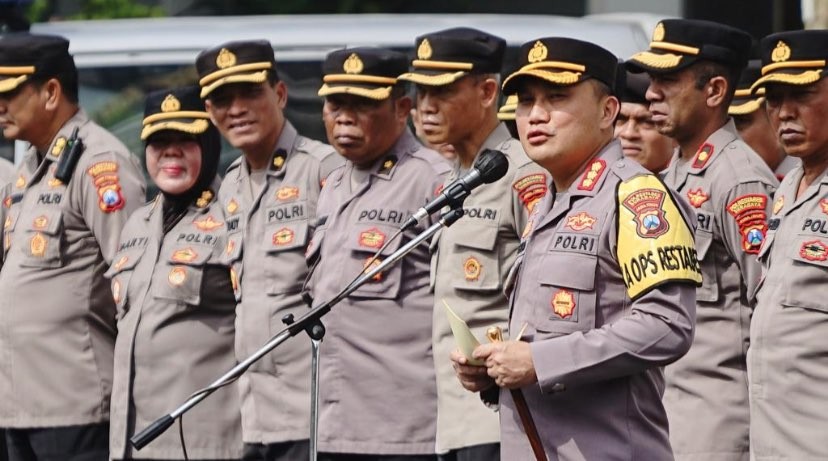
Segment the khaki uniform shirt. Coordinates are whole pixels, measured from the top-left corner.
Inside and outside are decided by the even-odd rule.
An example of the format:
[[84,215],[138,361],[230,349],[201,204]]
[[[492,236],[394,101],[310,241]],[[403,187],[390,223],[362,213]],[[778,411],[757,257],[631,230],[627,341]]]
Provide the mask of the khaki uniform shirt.
[[[337,305],[322,319],[327,331],[321,346],[319,448],[321,452],[372,454],[433,454],[435,448],[436,393],[431,344],[433,298],[429,286],[429,248],[424,242],[402,259],[361,287]],[[308,257],[316,262],[308,285],[317,305],[329,300],[365,269],[370,257],[389,239],[408,217],[435,197],[449,170],[448,164],[438,153],[422,147],[407,130],[388,153],[377,161],[366,181],[351,190],[352,164],[348,163],[330,176],[319,202],[319,218],[322,222],[315,232]],[[380,261],[431,224],[426,221],[396,239],[381,253]]]
[[[135,212],[122,231],[117,253],[107,275],[111,280],[113,298],[118,308],[118,333],[115,350],[115,368],[110,421],[110,452],[114,459],[183,459],[178,430],[169,430],[140,451],[134,451],[128,444],[129,438],[183,403],[194,392],[207,386],[223,373],[235,365],[234,342],[235,301],[230,270],[223,260],[227,241],[222,205],[214,199],[193,205],[173,228],[163,235],[163,196],[159,195],[156,200]],[[233,383],[211,395],[184,415],[184,437],[189,456],[196,459],[240,459],[242,450],[238,387]]]
[[[247,163],[241,157],[230,166],[223,181],[219,195],[224,208],[228,230],[228,241],[225,252],[239,280],[235,351],[238,361],[247,358],[285,327],[281,317],[291,313],[298,317],[309,308],[301,298],[301,288],[307,274],[307,266],[304,258],[305,250],[312,232],[317,200],[325,178],[342,161],[331,147],[298,135],[292,124],[286,123],[275,148],[266,176],[264,187],[250,201],[251,179]],[[239,380],[244,441],[248,443],[272,443],[307,439],[309,435],[310,391],[310,338],[299,336],[284,343],[253,365]]]
[[[60,129],[40,164],[34,147],[27,152],[13,182],[5,187],[3,197],[3,260],[0,272],[0,427],[19,428],[68,426],[108,421],[113,369],[113,353],[116,330],[115,309],[108,281],[103,277],[117,249],[119,234],[129,214],[144,202],[145,184],[139,165],[119,140],[93,122],[81,110]],[[75,126],[85,147],[68,185],[53,178],[61,148]]]
[[828,459],[828,354],[828,303],[826,299],[826,285],[828,281],[828,177],[824,171],[797,199],[797,192],[803,172],[800,166],[788,173],[775,195],[767,237],[759,255],[763,271],[756,298],[757,302],[751,326],[751,346],[748,354],[751,406],[751,451],[755,460],[821,460]]
[[[501,150],[509,161],[509,170],[503,178],[491,184],[484,184],[473,190],[464,203],[465,216],[450,227],[442,230],[433,241],[436,251],[432,259],[432,281],[435,293],[435,303],[433,323],[433,343],[438,395],[437,444],[438,453],[465,447],[498,442],[500,433],[498,415],[482,404],[477,396],[463,389],[455,375],[449,356],[457,347],[443,304],[444,300],[469,326],[477,338],[484,338],[487,327],[496,326],[506,329],[508,314],[508,301],[503,292],[503,283],[515,259],[521,235],[527,223],[530,209],[547,191],[548,176],[546,171],[527,157],[518,141],[512,137],[502,122],[487,138],[480,150],[492,149]],[[462,175],[457,164],[446,180],[447,185]]]
[[740,139],[731,120],[706,140],[694,158],[681,165],[676,157],[666,172],[664,180],[692,205],[697,215],[696,244],[704,280],[697,293],[697,328],[692,348],[684,358],[666,369],[667,388],[664,399],[670,421],[671,441],[677,459],[712,461],[748,459],[749,407],[745,357],[749,343],[750,318],[754,292],[760,276],[760,265],[755,258],[765,234],[767,213],[770,209],[770,197],[778,183],[768,165]]
[[[535,206],[529,229],[507,287],[512,285],[510,327],[512,334],[526,327],[522,339],[530,343],[538,383],[521,388],[550,460],[667,460],[672,458],[666,415],[661,402],[664,383],[660,367],[677,359],[688,350],[693,335],[695,286],[700,277],[689,222],[692,212],[675,201],[656,177],[635,162],[624,158],[618,141],[613,141],[588,164],[584,173],[566,192],[550,194]],[[501,417],[501,459],[508,460],[535,459],[508,390],[500,390]],[[621,196],[621,188],[632,188],[628,198]]]

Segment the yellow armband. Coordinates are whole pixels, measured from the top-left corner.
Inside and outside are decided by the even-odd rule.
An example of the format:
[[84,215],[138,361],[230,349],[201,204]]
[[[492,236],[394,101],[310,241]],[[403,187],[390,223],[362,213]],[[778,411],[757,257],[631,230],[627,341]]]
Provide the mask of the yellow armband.
[[661,284],[674,281],[691,282],[699,285],[702,279],[700,265],[698,261],[692,232],[673,199],[659,179],[651,175],[634,177],[620,184],[618,190],[618,231],[617,254],[628,294],[631,299],[635,299]]

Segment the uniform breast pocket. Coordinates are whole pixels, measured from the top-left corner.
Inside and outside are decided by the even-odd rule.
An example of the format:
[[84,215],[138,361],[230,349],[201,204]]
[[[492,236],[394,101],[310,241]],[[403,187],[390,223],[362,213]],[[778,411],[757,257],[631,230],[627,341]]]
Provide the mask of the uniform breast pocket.
[[122,318],[128,309],[128,291],[129,285],[134,273],[134,269],[140,260],[143,253],[143,249],[138,251],[129,251],[116,254],[114,261],[105,274],[105,277],[109,279],[113,300],[116,303],[118,319]]
[[452,287],[459,290],[482,291],[498,291],[502,289],[501,268],[498,249],[496,243],[499,229],[495,226],[482,226],[473,221],[474,226],[465,226],[469,230],[463,229],[458,230],[463,237],[455,242],[452,254],[447,255],[448,262],[453,281]]
[[716,265],[715,253],[713,250],[713,233],[699,229],[695,232],[695,243],[697,251],[697,256],[700,263],[703,278],[702,282],[702,286],[697,289],[697,300],[705,302],[716,302],[719,298],[719,292],[718,273]]
[[211,256],[213,248],[197,245],[190,246],[178,246],[164,250],[154,271],[152,292],[155,298],[173,301],[183,305],[199,305],[201,301],[200,295],[205,264]]
[[[376,251],[384,245],[386,238],[390,238],[396,230],[393,226],[373,225],[366,226],[357,226],[355,235],[348,239],[345,250],[350,252],[350,256],[347,260],[344,270],[348,280],[360,273],[378,265],[388,256],[399,248],[403,239],[397,238],[383,250],[375,261],[371,263],[372,257]],[[374,276],[349,296],[359,298],[397,299],[400,291],[404,260],[400,260]]]
[[801,308],[820,311],[828,313],[828,304],[825,300],[825,291],[823,287],[828,279],[828,240],[816,238],[812,235],[800,235],[794,248],[791,256],[794,260],[791,273],[787,276],[786,292],[782,303],[784,307]]
[[595,282],[597,267],[597,257],[593,255],[552,251],[543,256],[541,269],[537,275],[539,286],[537,294],[532,297],[538,301],[533,306],[534,311],[533,320],[540,339],[563,335],[578,331],[587,331],[595,327],[595,315],[596,303]]
[[300,291],[306,275],[305,250],[308,238],[309,228],[307,221],[295,221],[287,223],[274,222],[267,225],[265,229],[263,247],[268,249],[264,268],[249,268],[245,270],[264,270],[267,280],[267,293],[273,295],[288,293],[294,293]]
[[24,229],[25,235],[24,245],[19,249],[24,254],[21,265],[26,267],[49,268],[58,268],[64,265],[63,221],[62,210],[58,209],[50,209],[36,212],[31,222],[23,222],[17,223],[18,232]]

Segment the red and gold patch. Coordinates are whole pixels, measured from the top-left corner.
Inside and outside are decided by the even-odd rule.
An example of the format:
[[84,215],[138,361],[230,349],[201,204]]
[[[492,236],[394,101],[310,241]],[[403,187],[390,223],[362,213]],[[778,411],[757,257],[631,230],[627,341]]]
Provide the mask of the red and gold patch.
[[[775,201],[773,207],[772,212],[773,210],[773,214],[777,214],[783,209],[784,205],[784,196],[779,196]],[[823,211],[827,213],[828,213],[828,209],[827,211],[825,207],[823,207]]]
[[360,233],[359,236],[359,245],[363,247],[371,248],[376,249],[381,248],[385,242],[386,236],[383,232],[381,232],[378,228],[374,227]]
[[555,293],[551,301],[552,311],[561,318],[564,319],[571,317],[575,311],[576,305],[574,294],[570,291],[561,289]]
[[228,213],[233,214],[238,210],[238,203],[234,200],[236,199],[231,199],[226,205],[226,209]]
[[48,224],[48,218],[44,215],[43,215],[36,217],[33,221],[33,228],[37,230],[41,230],[46,228]]
[[45,252],[48,241],[43,235],[42,233],[38,232],[30,239],[30,251],[32,256],[37,257],[43,257],[45,254]]
[[766,195],[756,194],[750,194],[738,197],[729,203],[726,208],[736,221],[742,235],[742,247],[745,252],[751,254],[758,254],[760,248],[764,240],[767,228],[766,221],[766,207],[768,199]]
[[116,162],[108,161],[100,162],[94,164],[87,169],[87,172],[91,177],[96,178],[101,175],[108,173],[116,173],[118,170],[118,165]]
[[463,266],[465,278],[468,281],[477,281],[482,273],[482,266],[480,262],[476,258],[472,257],[468,257],[465,261]]
[[687,195],[689,202],[693,207],[698,208],[709,199],[709,194],[705,193],[701,188],[698,188],[694,190],[688,190]]
[[444,185],[442,183],[435,188],[434,195],[435,197],[440,195],[441,193],[444,189]]
[[664,215],[663,209],[663,205],[666,195],[664,191],[652,188],[645,188],[632,192],[621,204],[635,215],[634,219],[637,224],[636,231],[637,235],[643,238],[656,238],[664,234],[669,230],[670,226]]
[[828,260],[828,246],[819,240],[814,240],[812,241],[804,242],[800,249],[800,256],[809,261],[824,261]]
[[[373,259],[371,256],[364,261],[363,268],[363,273],[367,274],[369,272],[374,268],[380,265],[383,262],[379,259]],[[372,277],[371,278],[371,282],[381,282],[383,278],[382,272],[379,272]]]
[[821,201],[820,199],[819,205],[823,213],[828,214],[828,199],[822,199]]
[[175,266],[170,272],[168,276],[169,283],[173,286],[179,286],[183,284],[186,280],[187,276],[187,271],[185,267],[179,266]]
[[274,246],[281,246],[289,244],[293,242],[295,237],[294,231],[288,228],[281,228],[274,233],[272,237],[272,242]]
[[545,174],[537,173],[522,177],[513,183],[512,187],[517,193],[519,198],[527,209],[531,212],[536,204],[544,197],[548,190]]
[[12,196],[8,196],[4,198],[3,203],[3,204],[6,208],[10,208],[12,203]]
[[188,263],[193,261],[199,256],[193,249],[188,247],[188,248],[181,249],[174,252],[171,257],[171,261],[182,263]]
[[592,191],[603,173],[606,169],[606,161],[599,159],[592,162],[585,172],[577,188],[579,190]]
[[293,200],[299,197],[299,187],[286,186],[278,189],[276,193],[276,198],[280,201],[286,201]]
[[694,160],[692,164],[692,168],[699,169],[703,168],[708,162],[713,155],[715,148],[712,144],[706,143],[700,147],[695,156]]
[[573,230],[578,231],[582,231],[588,229],[592,229],[594,225],[597,221],[597,219],[585,212],[582,211],[576,215],[571,216],[567,217],[567,220],[565,226]]
[[106,213],[110,213],[121,209],[125,206],[125,201],[121,192],[121,188],[119,183],[110,183],[98,188],[99,204],[99,208]]
[[216,220],[212,215],[207,215],[206,217],[200,220],[193,221],[193,225],[198,229],[207,232],[211,232],[225,224],[221,221]]

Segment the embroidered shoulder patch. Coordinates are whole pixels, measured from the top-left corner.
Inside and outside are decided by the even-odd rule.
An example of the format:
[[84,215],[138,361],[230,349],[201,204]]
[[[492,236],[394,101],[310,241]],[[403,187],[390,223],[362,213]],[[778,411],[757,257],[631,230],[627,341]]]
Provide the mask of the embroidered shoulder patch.
[[678,207],[659,179],[652,175],[636,176],[620,184],[618,190],[618,231],[617,256],[628,294],[633,300],[665,282],[680,281],[700,284],[702,279],[692,232],[679,211]]
[[512,187],[517,193],[519,198],[526,208],[531,212],[537,202],[541,200],[549,190],[546,181],[546,176],[542,173],[537,173],[522,177],[513,183]]
[[726,208],[728,212],[735,220],[742,236],[742,248],[744,252],[751,254],[758,254],[767,230],[767,216],[766,207],[768,200],[767,195],[757,194],[748,194],[736,198],[728,204]]

